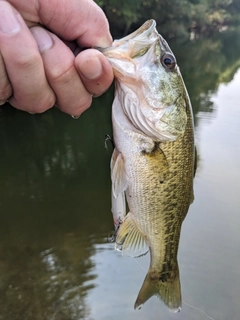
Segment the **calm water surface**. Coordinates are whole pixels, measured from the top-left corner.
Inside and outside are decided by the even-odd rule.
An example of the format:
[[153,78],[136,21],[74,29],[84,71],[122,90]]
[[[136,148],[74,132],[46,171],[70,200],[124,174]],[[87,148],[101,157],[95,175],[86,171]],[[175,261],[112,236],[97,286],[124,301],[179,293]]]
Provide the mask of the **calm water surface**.
[[[111,133],[110,113],[113,94],[112,90],[95,101],[93,107],[76,120],[53,109],[42,115],[31,115],[6,107],[0,108],[0,148],[1,152],[0,185],[0,320],[76,320],[80,319],[95,320],[146,319],[153,320],[158,319],[201,320],[208,319],[203,313],[184,304],[180,314],[171,314],[156,297],[152,298],[138,312],[132,309],[149,264],[149,256],[137,259],[125,258],[113,249],[113,244],[107,242],[107,236],[113,227],[110,206],[110,188],[109,163],[112,150],[104,150],[104,138],[106,133]],[[197,50],[190,55],[195,61],[194,68],[187,63],[184,46],[173,48],[178,58],[194,107],[198,153],[198,169],[195,180],[195,199],[183,224],[179,252],[179,260],[183,301],[205,311],[213,318],[219,320],[238,320],[240,313],[240,217],[240,119],[240,78],[239,61],[233,54],[230,61],[227,47],[215,44],[230,40],[232,36],[222,36],[221,40],[192,43],[187,44],[189,50]],[[205,60],[205,49],[208,54]]]

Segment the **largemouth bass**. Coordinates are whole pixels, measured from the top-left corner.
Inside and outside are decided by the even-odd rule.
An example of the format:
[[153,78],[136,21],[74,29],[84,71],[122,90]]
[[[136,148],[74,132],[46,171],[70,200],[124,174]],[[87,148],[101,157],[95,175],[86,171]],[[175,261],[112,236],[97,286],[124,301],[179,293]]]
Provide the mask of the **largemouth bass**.
[[[150,266],[135,303],[137,309],[152,296],[156,295],[161,298],[171,311],[176,312],[181,310],[181,292],[177,256],[182,223],[187,213],[189,206],[193,199],[193,184],[195,156],[193,119],[191,106],[187,91],[174,55],[166,42],[156,30],[154,20],[149,20],[136,31],[123,39],[113,41],[113,46],[102,50],[112,65],[116,79],[115,86],[115,97],[112,109],[112,118],[115,149],[111,161],[112,197],[112,208],[116,233],[116,249],[121,250],[123,255],[138,257],[150,250]],[[130,210],[126,215],[126,207],[125,196]]]

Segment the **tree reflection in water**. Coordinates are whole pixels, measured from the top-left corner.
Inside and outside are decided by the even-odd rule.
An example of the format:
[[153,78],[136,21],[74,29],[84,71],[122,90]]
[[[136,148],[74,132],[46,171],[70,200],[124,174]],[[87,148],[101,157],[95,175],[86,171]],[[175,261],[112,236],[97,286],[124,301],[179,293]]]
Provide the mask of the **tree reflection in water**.
[[111,102],[104,109],[94,107],[82,117],[83,121],[75,120],[54,110],[38,116],[29,115],[6,107],[1,110],[0,127],[2,157],[0,171],[1,178],[0,191],[0,293],[0,319],[75,319],[84,318],[88,313],[89,308],[85,302],[86,293],[94,287],[94,265],[91,258],[95,253],[94,244],[102,241],[112,227],[109,198],[110,181],[109,174],[109,161],[111,153],[106,151],[104,147],[105,132],[111,132],[110,111]]

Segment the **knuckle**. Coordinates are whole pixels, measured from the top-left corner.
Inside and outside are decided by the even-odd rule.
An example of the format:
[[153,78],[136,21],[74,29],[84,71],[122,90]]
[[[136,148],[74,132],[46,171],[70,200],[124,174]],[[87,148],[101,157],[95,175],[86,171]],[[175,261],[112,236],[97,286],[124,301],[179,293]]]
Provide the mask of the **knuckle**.
[[34,51],[27,55],[21,55],[17,56],[15,62],[16,68],[32,69],[42,64],[42,59],[40,55],[37,51]]
[[88,96],[81,97],[80,99],[76,101],[71,103],[72,104],[67,104],[65,100],[65,104],[63,101],[57,101],[57,106],[61,111],[71,115],[75,115],[77,116],[81,114],[87,109],[91,106],[92,101],[92,97],[88,95]]
[[39,114],[43,113],[49,109],[50,109],[50,106],[49,106],[45,104],[39,104],[35,106],[33,107],[35,108],[31,108],[29,111],[33,112],[31,113],[35,113]]
[[31,104],[31,107],[27,109],[29,110],[27,111],[34,113],[39,113],[37,114],[43,113],[53,107],[55,103],[55,98],[53,94],[51,95],[47,95],[49,96],[42,98],[44,99],[39,99],[37,103]]
[[48,99],[50,100],[39,103],[35,111],[37,113],[42,113],[48,110],[54,106],[55,100],[56,99]]
[[73,64],[69,64],[64,66],[60,65],[57,65],[49,70],[49,75],[51,78],[51,80],[57,83],[65,83],[71,81],[72,77],[75,73],[75,68]]
[[89,96],[83,99],[84,98],[82,98],[79,103],[79,109],[78,107],[79,112],[83,113],[81,112],[83,112],[91,106],[92,102],[92,96]]

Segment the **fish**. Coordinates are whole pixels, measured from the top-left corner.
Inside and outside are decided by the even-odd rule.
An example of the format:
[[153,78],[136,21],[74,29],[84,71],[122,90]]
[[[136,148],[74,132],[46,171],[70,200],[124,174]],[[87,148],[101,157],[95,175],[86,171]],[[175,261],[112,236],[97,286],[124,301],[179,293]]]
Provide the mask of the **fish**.
[[179,270],[177,257],[182,223],[194,198],[193,193],[193,180],[195,172],[195,155],[194,124],[191,103],[175,57],[168,44],[156,29],[156,21],[148,20],[141,27],[131,34],[113,42],[112,46],[101,50],[112,66],[115,77],[115,95],[112,110],[112,116],[114,149],[111,160],[112,200],[112,210],[115,228],[115,248],[121,251],[124,256],[138,257],[150,252],[150,266],[136,300],[134,308],[139,309],[151,296],[156,295],[166,304],[170,311],[177,312],[181,310],[182,300]]

